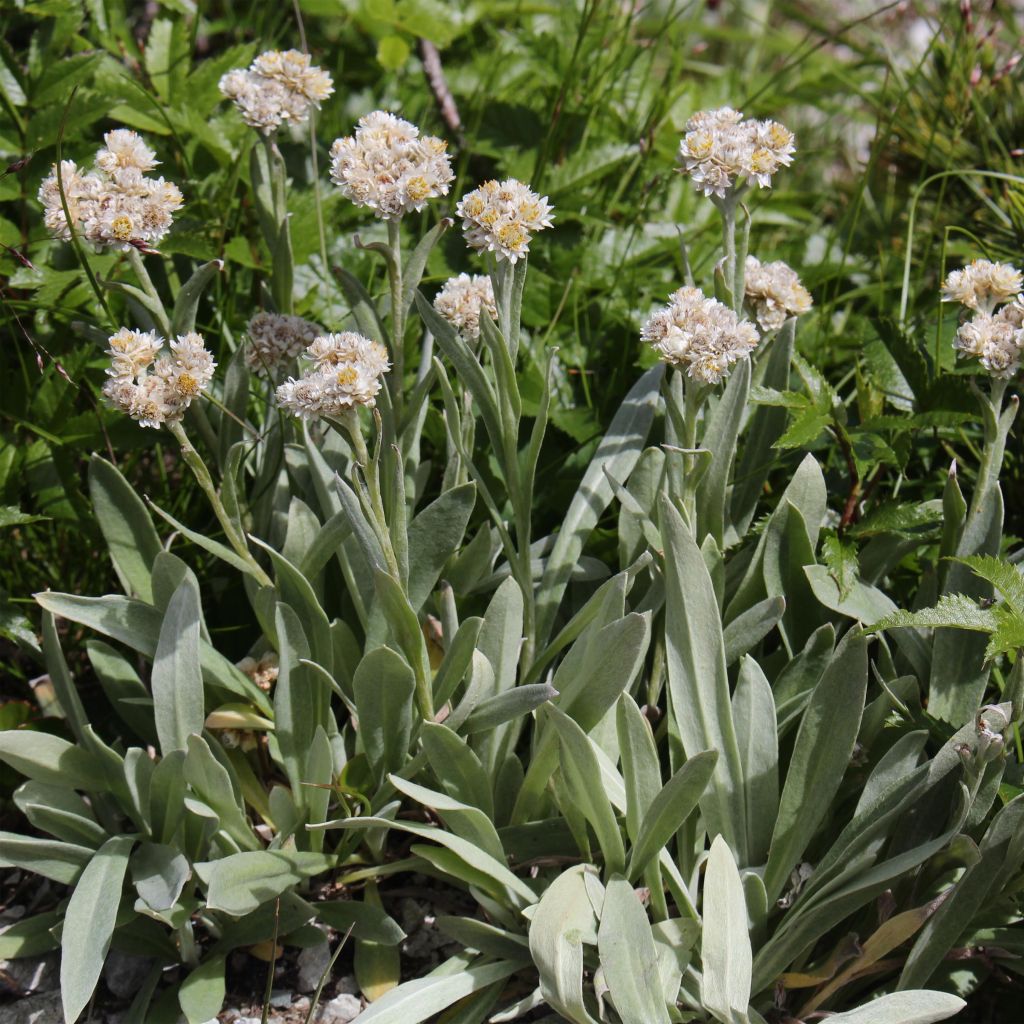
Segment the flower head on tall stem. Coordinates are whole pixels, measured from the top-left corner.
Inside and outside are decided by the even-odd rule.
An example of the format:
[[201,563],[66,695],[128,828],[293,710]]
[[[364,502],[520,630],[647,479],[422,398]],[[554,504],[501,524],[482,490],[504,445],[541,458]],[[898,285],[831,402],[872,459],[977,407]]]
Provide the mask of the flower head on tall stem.
[[493,287],[490,277],[483,275],[470,275],[463,273],[448,280],[434,298],[433,306],[468,342],[479,339],[481,315],[488,315],[492,321],[497,321],[498,317]]
[[421,134],[416,126],[388,112],[376,111],[361,118],[352,136],[336,139],[331,148],[331,177],[347,198],[357,205],[371,209],[378,218],[396,221],[409,211],[423,209],[429,199],[447,194],[454,176],[445,140]]
[[[51,234],[64,240],[71,239],[71,229],[97,247],[127,251],[133,248],[147,250],[160,241],[170,229],[173,215],[183,203],[181,191],[171,182],[145,176],[157,163],[153,150],[132,130],[116,129],[104,135],[105,146],[97,152],[93,171],[84,172],[72,161],[62,161],[59,172],[56,166],[41,184],[37,197],[44,208],[44,223]],[[61,197],[61,186],[71,222],[70,226]]]
[[722,303],[707,297],[696,287],[683,287],[670,295],[668,304],[651,315],[642,328],[641,338],[652,346],[665,362],[683,369],[690,378],[709,385],[717,384],[727,375],[732,364],[749,355],[759,342],[757,329],[746,320],[740,320],[735,313]]
[[257,57],[247,69],[233,69],[221,77],[219,84],[220,92],[233,101],[245,123],[269,136],[285,123],[300,124],[307,120],[312,108],[317,108],[334,91],[331,77],[327,72],[312,64],[309,55],[295,49],[286,51],[267,51]]
[[146,427],[157,427],[180,421],[192,401],[207,389],[217,366],[199,334],[192,332],[179,336],[169,344],[169,352],[160,354],[164,342],[154,333],[123,328],[109,339],[108,353],[112,360],[107,372],[109,378],[102,389],[107,401]]
[[943,285],[943,300],[957,302],[970,309],[991,314],[999,304],[1006,302],[1018,295],[1023,285],[1021,272],[1008,263],[996,263],[982,259],[975,259],[967,267],[951,272]]
[[306,350],[306,355],[313,365],[299,379],[291,378],[276,389],[277,403],[286,411],[306,419],[339,417],[348,410],[363,406],[372,408],[382,387],[381,378],[390,367],[386,349],[382,345],[355,332],[345,332],[318,337]]
[[552,226],[553,208],[546,197],[541,197],[520,181],[511,178],[503,181],[490,180],[464,196],[457,207],[457,213],[463,220],[464,237],[471,248],[483,252],[493,252],[498,261],[506,260],[513,264],[527,255],[530,243],[534,234]]
[[319,326],[301,317],[270,312],[260,312],[252,317],[247,326],[248,344],[245,349],[245,364],[251,371],[261,375],[274,376],[281,368],[285,367],[302,354],[322,332]]
[[984,369],[996,379],[1006,381],[1018,373],[1024,341],[1024,295],[1018,294],[1024,283],[1021,272],[1009,264],[976,259],[966,267],[950,273],[943,284],[942,301],[954,301],[975,312],[973,316],[959,326],[954,343],[955,348],[961,356],[978,359]]
[[728,106],[717,109],[698,112],[687,122],[685,135],[680,145],[680,169],[704,195],[724,198],[729,191],[739,189],[744,183],[752,181],[762,188],[770,188],[772,179],[779,167],[791,165],[795,146],[795,136],[781,123],[769,120],[744,119],[741,113]]
[[755,256],[747,256],[745,263],[745,274],[744,283],[745,297],[762,331],[774,331],[780,329],[788,317],[801,315],[809,311],[812,305],[811,295],[801,283],[797,274],[783,260],[762,264]]

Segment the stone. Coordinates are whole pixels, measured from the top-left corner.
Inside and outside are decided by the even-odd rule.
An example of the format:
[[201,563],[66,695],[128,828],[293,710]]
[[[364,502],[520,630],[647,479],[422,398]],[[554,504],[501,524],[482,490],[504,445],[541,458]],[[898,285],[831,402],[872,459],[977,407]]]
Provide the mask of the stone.
[[335,997],[326,1003],[322,1004],[315,1018],[317,1024],[349,1024],[362,1012],[362,1004],[359,998],[351,994],[343,993]]
[[287,991],[272,991],[269,1002],[271,1007],[278,1008],[291,1007],[293,996],[291,992]]
[[109,953],[105,962],[103,972],[103,979],[109,991],[119,999],[131,999],[137,994],[148,976],[154,962],[153,958],[126,953],[113,948]]
[[63,1024],[63,1011],[59,992],[55,991],[22,998],[10,1005],[3,1007],[2,1016],[4,1024]]
[[315,991],[328,968],[331,958],[331,950],[329,944],[325,941],[314,946],[302,949],[297,958],[296,964],[298,972],[297,977],[297,988],[299,992],[308,993]]
[[0,970],[12,980],[14,986],[22,994],[32,994],[56,990],[59,985],[59,958],[57,953],[53,952],[40,957],[29,957],[10,960],[0,960]]

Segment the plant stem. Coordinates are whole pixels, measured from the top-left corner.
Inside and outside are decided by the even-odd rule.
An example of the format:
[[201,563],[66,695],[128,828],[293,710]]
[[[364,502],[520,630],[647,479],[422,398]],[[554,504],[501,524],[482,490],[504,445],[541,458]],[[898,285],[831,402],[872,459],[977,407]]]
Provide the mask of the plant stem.
[[362,470],[362,474],[370,500],[373,519],[372,525],[382,548],[389,572],[397,581],[401,581],[401,575],[389,532],[380,484],[378,463],[370,455],[363,436],[358,414],[355,409],[350,408],[346,412],[341,421],[351,441],[354,452],[356,465]]
[[207,467],[202,458],[191,443],[180,421],[168,422],[168,427],[179,443],[182,455],[206,495],[221,526],[232,548],[251,568],[253,574],[261,586],[273,586],[272,582],[249,550],[245,538],[226,510]]
[[388,243],[392,254],[388,261],[388,271],[391,293],[391,321],[393,369],[393,384],[392,395],[396,428],[401,421],[401,411],[403,394],[405,361],[404,354],[404,311],[400,220],[390,219],[387,221],[388,233]]
[[171,323],[161,298],[148,272],[145,267],[142,255],[133,245],[128,251],[129,261],[145,293],[154,303],[153,313],[160,320],[159,325],[163,334],[169,337],[171,333]]

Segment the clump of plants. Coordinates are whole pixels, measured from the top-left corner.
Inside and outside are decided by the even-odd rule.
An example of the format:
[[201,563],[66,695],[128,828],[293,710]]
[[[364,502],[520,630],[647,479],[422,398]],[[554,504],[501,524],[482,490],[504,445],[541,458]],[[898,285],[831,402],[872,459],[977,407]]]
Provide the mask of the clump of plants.
[[[550,200],[516,178],[487,180],[460,195],[452,218],[432,215],[456,181],[447,144],[388,110],[370,113],[331,147],[330,179],[344,198],[384,224],[387,239],[356,243],[381,263],[380,288],[339,265],[333,274],[345,311],[324,325],[297,316],[288,172],[274,134],[330,97],[331,80],[302,53],[270,51],[220,85],[253,132],[248,192],[272,263],[237,348],[195,330],[223,264],[214,258],[172,275],[157,248],[182,195],[148,177],[156,154],[135,131],[109,132],[92,173],[61,162],[39,192],[47,226],[90,264],[89,246],[127,252],[137,283],[91,277],[108,360],[106,402],[169,444],[184,487],[196,481],[219,529],[200,532],[137,492],[109,459],[93,457],[88,487],[122,592],[100,596],[42,591],[42,652],[65,733],[0,730],[0,759],[26,779],[13,795],[29,826],[0,836],[0,860],[69,887],[61,905],[0,932],[5,957],[59,948],[65,1020],[81,1019],[112,945],[146,950],[156,964],[134,1007],[199,1024],[221,1010],[232,950],[328,942],[317,924],[351,935],[366,1024],[535,1020],[749,1024],[803,1020],[921,1024],[953,1017],[985,968],[971,949],[1013,947],[1024,852],[1019,786],[1024,587],[1003,552],[1002,455],[1018,406],[1010,391],[1024,343],[1017,271],[981,261],[949,278],[946,294],[974,311],[957,332],[957,349],[977,361],[954,379],[977,396],[983,441],[968,497],[951,469],[942,496],[915,509],[896,502],[862,519],[863,491],[836,500],[818,452],[821,434],[834,438],[858,476],[870,433],[899,427],[850,414],[837,388],[795,351],[799,319],[813,304],[795,269],[750,246],[751,226],[774,180],[799,156],[787,127],[724,107],[694,114],[685,127],[676,168],[718,213],[721,259],[696,277],[689,262],[667,302],[635,323],[650,353],[563,508],[547,505],[543,457],[560,357],[524,327],[532,239],[559,222]],[[461,951],[424,977],[402,979],[402,929],[387,909],[389,885],[414,872],[459,892],[465,913],[436,918]],[[476,272],[426,284],[432,251],[457,218]],[[208,609],[227,595],[238,604],[245,656],[208,626]],[[82,674],[96,677],[117,725],[89,718],[78,691]],[[88,666],[68,668],[57,621],[86,629]],[[913,608],[898,608],[889,581],[916,559],[920,580]]]

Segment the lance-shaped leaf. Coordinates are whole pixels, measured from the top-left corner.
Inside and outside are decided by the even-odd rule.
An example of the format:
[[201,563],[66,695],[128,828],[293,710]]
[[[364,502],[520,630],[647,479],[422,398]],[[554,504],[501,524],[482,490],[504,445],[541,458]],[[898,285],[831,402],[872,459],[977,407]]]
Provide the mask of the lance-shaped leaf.
[[200,613],[198,592],[186,579],[173,594],[164,617],[154,658],[151,682],[153,695],[155,723],[162,753],[186,749],[189,735],[202,733],[205,719],[203,684],[200,660]]
[[620,877],[611,879],[606,889],[598,936],[598,950],[612,1002],[623,1024],[668,1024],[670,1017],[662,995],[658,964],[658,955],[650,923],[637,895],[630,884]]
[[738,1024],[745,1020],[751,989],[752,955],[743,887],[733,855],[722,835],[713,841],[706,869],[703,909],[701,1003],[723,1024]]
[[584,544],[613,498],[614,490],[609,478],[624,483],[640,457],[656,411],[664,365],[659,363],[645,372],[629,391],[592,458],[562,523],[538,590],[536,635],[538,649],[543,649],[551,632],[561,600]]
[[729,844],[745,862],[746,834],[742,765],[732,715],[721,618],[714,588],[703,557],[681,517],[666,495],[661,500],[661,526],[665,547],[666,611],[666,658],[672,713],[687,756],[708,750],[721,752],[712,779],[701,803],[710,834],[724,834]]
[[800,725],[781,798],[764,879],[770,902],[776,899],[830,808],[850,761],[862,716],[868,676],[867,637],[849,635],[841,645],[813,691]]
[[198,305],[204,291],[209,284],[224,267],[223,260],[216,259],[199,266],[181,288],[178,293],[171,316],[171,332],[175,335],[185,334],[194,330]]
[[66,1022],[75,1022],[90,1000],[101,973],[112,938],[130,851],[136,840],[129,837],[115,837],[108,840],[95,854],[84,871],[73,891],[65,914],[61,940],[62,949],[60,975],[62,1003]]
[[912,990],[888,994],[855,1009],[827,1017],[831,1024],[932,1024],[952,1017],[961,1011],[966,1005],[963,999],[948,993],[926,990]]

